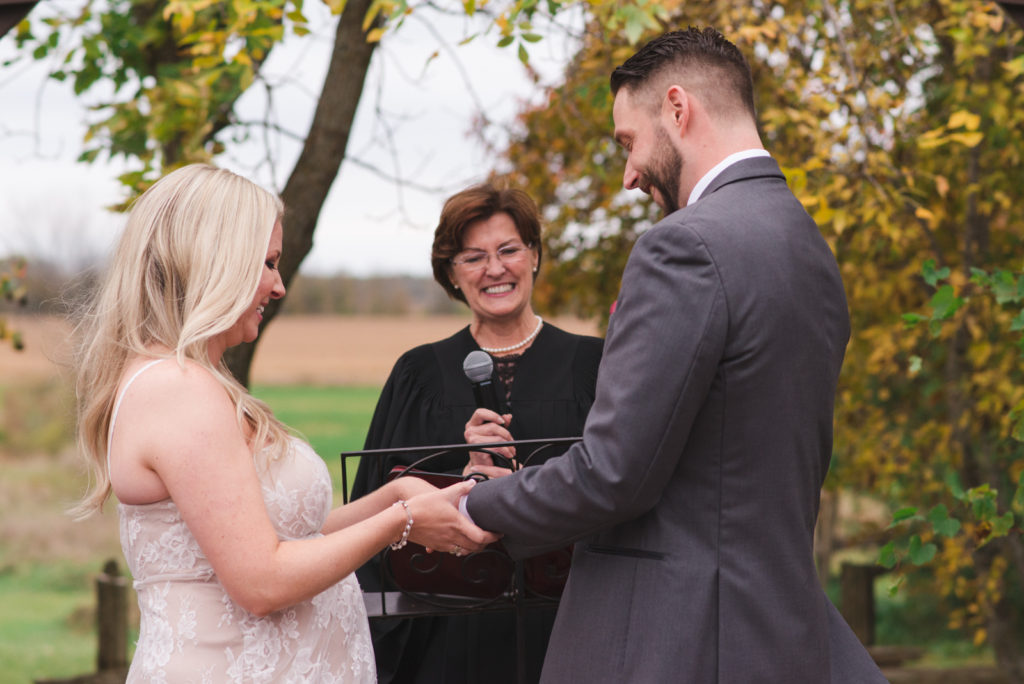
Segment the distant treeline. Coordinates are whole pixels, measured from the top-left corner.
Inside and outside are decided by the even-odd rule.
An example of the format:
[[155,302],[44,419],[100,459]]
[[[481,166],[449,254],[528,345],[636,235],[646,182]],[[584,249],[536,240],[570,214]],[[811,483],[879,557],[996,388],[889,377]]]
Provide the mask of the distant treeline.
[[[361,278],[346,275],[314,276],[298,274],[290,285],[281,313],[285,315],[318,314],[400,315],[411,314],[445,314],[463,311],[463,305],[450,299],[431,277],[377,276]],[[0,298],[0,313],[64,314],[82,299],[97,280],[97,271],[89,271],[72,276],[54,264],[37,260],[27,262],[16,299]],[[0,258],[0,273],[10,273],[9,263]]]
[[379,276],[360,278],[342,275],[327,277],[298,274],[290,285],[281,313],[286,315],[295,314],[365,314],[374,315],[433,314],[446,314],[460,312],[466,308],[460,303],[451,300],[434,280],[428,277],[396,276]]

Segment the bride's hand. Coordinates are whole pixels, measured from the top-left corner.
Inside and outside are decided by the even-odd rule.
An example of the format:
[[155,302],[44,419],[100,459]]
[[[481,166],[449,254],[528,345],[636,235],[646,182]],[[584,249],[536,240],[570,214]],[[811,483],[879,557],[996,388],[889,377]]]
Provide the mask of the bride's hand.
[[500,535],[485,531],[471,523],[458,509],[459,500],[466,495],[475,483],[470,480],[431,492],[418,495],[406,501],[414,521],[409,539],[429,549],[455,553],[460,555],[481,550],[487,545],[499,539]]

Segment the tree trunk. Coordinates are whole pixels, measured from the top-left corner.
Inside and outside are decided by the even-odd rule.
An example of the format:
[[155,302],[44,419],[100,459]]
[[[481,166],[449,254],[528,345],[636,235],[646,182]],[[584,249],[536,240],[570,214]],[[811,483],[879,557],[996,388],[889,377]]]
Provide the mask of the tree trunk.
[[[362,24],[372,0],[349,0],[339,19],[331,60],[311,126],[302,151],[281,195],[286,207],[284,222],[283,253],[279,268],[284,285],[288,286],[311,247],[319,214],[344,159],[350,133],[376,42],[368,44]],[[250,369],[257,341],[229,349],[225,357],[230,370],[242,384],[248,386]],[[281,301],[271,301],[265,311],[261,331],[277,314]]]
[[[1020,653],[1020,621],[1017,608],[1010,599],[1003,596],[987,609],[986,622],[989,643],[992,647],[997,666],[1010,684],[1024,684],[1024,661]],[[980,577],[988,575],[996,558],[1000,556],[1007,557],[1011,555],[1004,547],[1006,538],[993,541],[975,551],[975,561]],[[1006,582],[1012,582],[1011,578],[1007,577]]]

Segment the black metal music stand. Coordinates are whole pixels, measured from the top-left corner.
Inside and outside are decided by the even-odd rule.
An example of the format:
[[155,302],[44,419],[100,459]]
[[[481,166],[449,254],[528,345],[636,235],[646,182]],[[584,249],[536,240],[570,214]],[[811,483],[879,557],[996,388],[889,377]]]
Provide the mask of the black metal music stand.
[[[381,590],[362,592],[369,620],[455,615],[495,611],[513,611],[516,621],[517,643],[517,680],[525,683],[525,611],[557,603],[568,571],[571,548],[534,558],[514,561],[498,542],[477,553],[459,557],[438,553],[426,554],[422,548],[410,543],[399,557],[391,557],[394,552],[386,548],[378,554]],[[378,482],[386,482],[385,457],[400,454],[419,456],[391,476],[415,476],[428,469],[432,461],[450,453],[465,453],[468,461],[470,451],[489,453],[496,464],[506,460],[493,449],[509,446],[516,447],[517,461],[526,466],[547,450],[567,447],[578,441],[579,437],[525,440],[470,445],[460,444],[341,452],[341,463],[344,501],[348,503],[348,460],[355,457],[375,459],[378,470]],[[461,480],[461,473],[449,475],[451,482]],[[398,567],[389,560],[401,562]]]

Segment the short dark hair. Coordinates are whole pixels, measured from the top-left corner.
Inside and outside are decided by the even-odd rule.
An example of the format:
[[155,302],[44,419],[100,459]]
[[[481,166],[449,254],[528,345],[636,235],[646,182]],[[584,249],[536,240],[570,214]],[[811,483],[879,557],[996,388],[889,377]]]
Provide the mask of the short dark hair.
[[[445,201],[434,235],[431,258],[434,277],[451,298],[466,302],[464,294],[452,284],[450,274],[451,258],[463,250],[464,234],[471,225],[486,220],[499,213],[505,213],[511,218],[522,241],[536,250],[538,269],[541,262],[542,255],[540,214],[536,204],[528,194],[520,189],[501,187],[487,181],[456,193]],[[536,270],[533,277],[537,277]]]
[[711,70],[715,72],[715,84],[724,84],[752,118],[756,118],[751,74],[749,64],[737,47],[716,30],[710,27],[699,29],[691,26],[686,29],[670,32],[653,39],[612,72],[610,79],[611,91],[614,96],[622,87],[633,92],[651,81],[666,69],[674,67],[682,71]]

